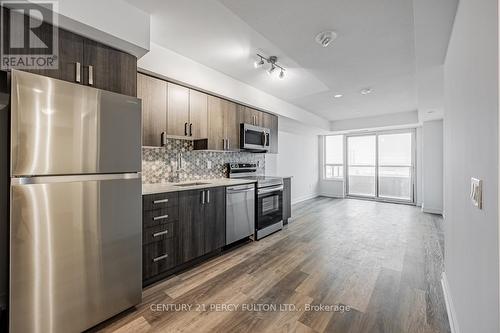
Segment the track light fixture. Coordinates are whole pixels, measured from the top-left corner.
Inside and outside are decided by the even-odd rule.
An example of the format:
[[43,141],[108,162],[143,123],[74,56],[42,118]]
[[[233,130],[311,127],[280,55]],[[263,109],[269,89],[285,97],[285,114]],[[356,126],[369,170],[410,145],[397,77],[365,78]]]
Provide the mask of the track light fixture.
[[254,64],[255,68],[259,68],[264,66],[266,62],[271,65],[267,72],[269,75],[273,75],[274,73],[278,73],[279,68],[279,72],[278,76],[280,79],[284,79],[286,69],[277,63],[278,59],[276,56],[271,56],[267,58],[259,54],[256,55],[261,59],[256,61],[255,62]]

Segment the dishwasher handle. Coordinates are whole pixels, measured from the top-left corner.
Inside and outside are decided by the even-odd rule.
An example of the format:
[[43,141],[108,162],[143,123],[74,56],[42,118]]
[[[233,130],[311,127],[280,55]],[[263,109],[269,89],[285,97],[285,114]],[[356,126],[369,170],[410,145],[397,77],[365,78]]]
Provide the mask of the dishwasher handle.
[[242,189],[227,188],[227,193],[241,193],[250,192],[254,192],[255,190],[254,188]]
[[241,193],[255,191],[255,187],[254,184],[245,185],[247,184],[243,185],[240,185],[236,186],[226,187],[226,192],[229,193]]

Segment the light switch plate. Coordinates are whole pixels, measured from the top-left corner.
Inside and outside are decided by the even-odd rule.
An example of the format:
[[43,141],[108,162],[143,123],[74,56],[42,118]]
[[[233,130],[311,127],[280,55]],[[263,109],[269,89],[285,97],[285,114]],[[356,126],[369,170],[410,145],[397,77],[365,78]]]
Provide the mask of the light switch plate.
[[475,206],[480,209],[482,209],[482,180],[480,180],[475,178],[471,178],[471,182],[470,197],[473,204]]

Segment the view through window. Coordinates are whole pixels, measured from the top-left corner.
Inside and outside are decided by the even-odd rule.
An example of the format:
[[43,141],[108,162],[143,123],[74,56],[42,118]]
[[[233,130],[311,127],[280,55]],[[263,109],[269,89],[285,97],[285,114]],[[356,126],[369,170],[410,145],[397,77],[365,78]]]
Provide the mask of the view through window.
[[343,135],[336,135],[334,136],[325,136],[325,165],[324,174],[326,179],[334,179],[338,178],[343,179],[344,174],[343,169]]

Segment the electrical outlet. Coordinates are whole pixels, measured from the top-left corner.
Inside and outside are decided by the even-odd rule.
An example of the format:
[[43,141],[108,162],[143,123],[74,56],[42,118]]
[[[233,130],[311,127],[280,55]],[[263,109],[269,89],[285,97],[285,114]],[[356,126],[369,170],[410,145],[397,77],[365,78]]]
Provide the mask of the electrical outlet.
[[212,167],[212,162],[209,160],[207,160],[207,169],[211,169]]
[[470,198],[474,206],[475,206],[479,209],[482,209],[482,195],[483,197],[482,190],[482,180],[477,179],[475,178],[471,178]]

